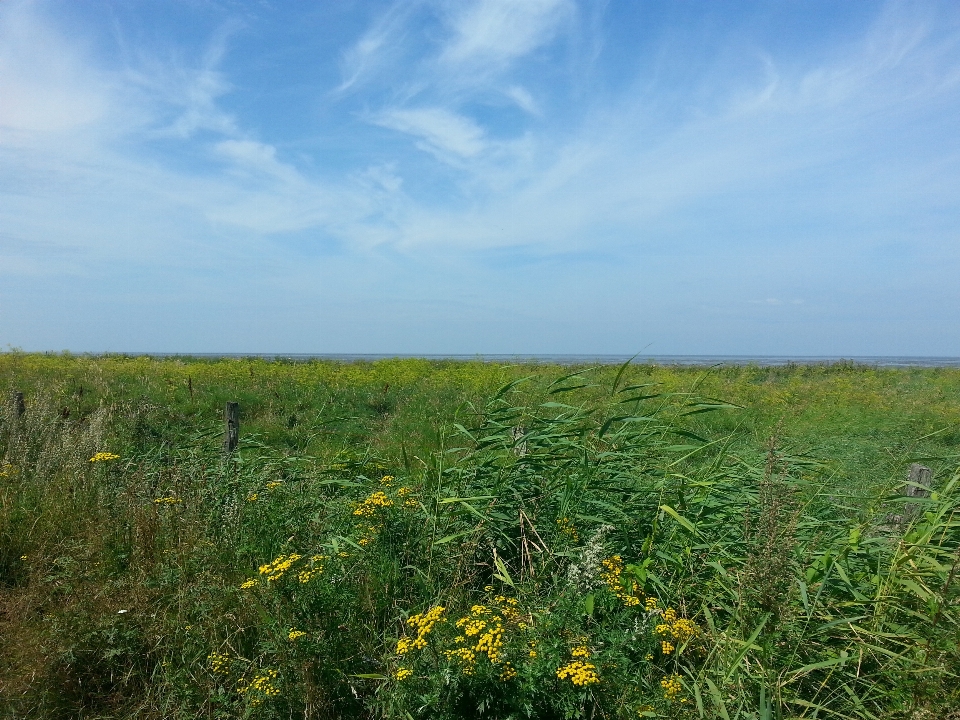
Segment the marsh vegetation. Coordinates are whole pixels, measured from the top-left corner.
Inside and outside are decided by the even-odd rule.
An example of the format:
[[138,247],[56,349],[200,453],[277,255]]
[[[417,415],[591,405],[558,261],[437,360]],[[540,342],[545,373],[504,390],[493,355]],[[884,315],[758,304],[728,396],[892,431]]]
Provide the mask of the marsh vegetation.
[[[52,356],[10,353],[0,356],[0,390],[24,393],[24,407],[6,403],[0,443],[0,713],[15,718],[375,717],[394,718],[944,718],[960,707],[960,517],[960,370],[879,370],[863,366],[672,368],[638,365],[586,368],[402,360],[355,364]],[[223,407],[228,400],[241,404],[241,434],[237,451],[223,453]],[[905,500],[904,481],[911,461],[933,469],[932,493]]]

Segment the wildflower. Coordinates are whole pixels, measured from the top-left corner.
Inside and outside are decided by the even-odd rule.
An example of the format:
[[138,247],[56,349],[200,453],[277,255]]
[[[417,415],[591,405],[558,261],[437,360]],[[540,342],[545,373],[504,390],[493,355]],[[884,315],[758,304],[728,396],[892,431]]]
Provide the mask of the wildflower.
[[590,658],[590,653],[587,646],[583,645],[574,648],[571,652],[571,656],[575,658]]
[[117,454],[108,452],[97,452],[94,456],[90,458],[89,462],[94,463],[99,462],[103,462],[115,460],[121,457]]
[[258,498],[258,493],[252,493],[247,497],[247,501],[250,502],[255,502]]
[[268,669],[257,676],[248,683],[239,685],[237,689],[238,693],[242,695],[249,693],[252,695],[251,704],[255,706],[260,704],[263,699],[273,697],[279,695],[280,691],[274,683],[279,674],[277,670],[272,669]]
[[560,533],[575,542],[579,542],[579,535],[575,527],[567,517],[564,517],[557,520],[557,523]]
[[629,607],[639,605],[641,601],[637,594],[639,589],[635,580],[630,581],[629,591],[625,590],[623,581],[621,576],[624,568],[623,561],[620,555],[614,555],[600,562],[602,569],[600,574],[602,579],[614,594]]
[[295,641],[307,635],[307,633],[303,631],[298,630],[291,628],[288,634],[288,639],[291,641]]
[[153,502],[156,504],[178,504],[182,502],[181,498],[173,496],[169,496],[167,497],[163,497],[155,498]]
[[244,590],[249,589],[258,585],[258,580],[254,579],[248,579],[240,585],[240,589]]
[[426,636],[433,630],[436,623],[443,620],[444,607],[439,605],[431,608],[425,613],[418,614],[410,617],[407,621],[408,625],[417,629],[417,636],[412,642],[412,646],[417,649],[423,649],[427,644]]
[[601,678],[595,673],[596,667],[591,663],[587,663],[580,661],[572,661],[557,670],[556,674],[559,679],[568,679],[575,685],[579,687],[585,687],[599,682]]
[[300,584],[306,584],[317,575],[321,574],[323,570],[323,565],[316,565],[313,569],[300,571],[297,576]]
[[699,633],[699,628],[695,623],[685,618],[677,617],[676,611],[672,608],[668,608],[662,612],[663,622],[657,624],[655,630],[657,634],[664,638],[662,642],[662,650],[664,654],[670,654],[675,648],[675,642],[684,643],[688,641]]
[[649,612],[653,612],[657,610],[658,604],[657,599],[653,597],[647,597],[645,601],[645,609]]
[[412,647],[412,643],[410,639],[406,637],[403,637],[398,640],[396,648],[396,653],[399,655],[403,655],[407,653]]
[[272,490],[285,484],[281,481],[271,481],[266,484],[266,488],[269,490]]
[[273,562],[259,566],[259,573],[262,575],[267,575],[268,582],[273,582],[281,578],[286,571],[290,569],[293,565],[303,557],[299,554],[293,553],[287,556],[280,555]]
[[380,508],[386,508],[393,505],[393,501],[381,491],[378,491],[373,493],[368,497],[354,509],[353,515],[361,517],[374,517]]
[[507,681],[516,677],[517,672],[513,666],[509,663],[505,663],[502,670],[500,674],[500,680]]
[[22,561],[26,561],[28,558],[28,556],[26,555],[21,555],[19,559]]
[[397,681],[402,681],[409,677],[413,675],[413,670],[409,668],[399,667],[395,672],[394,676]]
[[400,497],[405,497],[414,491],[410,488],[405,486],[401,486],[397,491],[397,495]]
[[672,700],[682,691],[682,686],[678,675],[674,674],[674,675],[664,677],[660,682],[660,684],[664,691],[665,699]]
[[227,674],[229,671],[231,663],[231,656],[224,654],[215,652],[208,655],[207,659],[211,670],[215,674]]
[[382,485],[385,487],[392,487],[393,482],[395,478],[390,475],[386,475],[381,478],[380,483]]
[[469,647],[456,648],[458,649],[444,651],[444,654],[448,660],[456,660],[460,663],[463,673],[468,676],[473,674],[476,661],[476,655],[474,650]]

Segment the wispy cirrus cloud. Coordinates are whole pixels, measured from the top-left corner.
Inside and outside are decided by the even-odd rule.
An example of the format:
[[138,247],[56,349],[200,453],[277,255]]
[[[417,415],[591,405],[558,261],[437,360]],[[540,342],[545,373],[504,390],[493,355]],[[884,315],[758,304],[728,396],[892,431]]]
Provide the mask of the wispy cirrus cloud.
[[571,21],[576,16],[576,6],[569,0],[526,0],[522,2],[507,0],[477,0],[473,2],[455,4],[447,19],[452,35],[439,54],[438,61],[441,65],[466,66],[473,72],[489,73],[503,71],[513,62],[553,40],[563,24]]
[[428,107],[426,108],[398,109],[388,110],[376,116],[374,122],[379,125],[418,137],[422,140],[417,146],[436,154],[442,158],[451,154],[461,158],[475,157],[485,149],[484,132],[474,121],[445,108]]

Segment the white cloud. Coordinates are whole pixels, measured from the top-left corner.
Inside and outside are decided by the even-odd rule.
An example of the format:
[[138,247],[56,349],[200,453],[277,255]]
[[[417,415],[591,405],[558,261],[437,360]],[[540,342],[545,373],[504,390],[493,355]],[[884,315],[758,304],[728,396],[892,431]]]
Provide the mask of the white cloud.
[[518,107],[530,114],[536,116],[541,116],[541,111],[531,94],[522,86],[515,85],[507,88],[506,95],[516,103]]
[[419,146],[423,149],[445,156],[452,154],[461,158],[470,158],[476,156],[485,149],[484,131],[470,119],[446,109],[438,107],[413,109],[396,109],[387,111],[375,117],[374,121],[379,125],[419,137],[423,141]]
[[479,65],[501,67],[551,41],[562,24],[575,14],[575,6],[568,0],[476,0],[474,3],[455,3],[456,12],[448,19],[454,34],[440,56],[441,63]]
[[390,7],[358,41],[344,52],[341,61],[342,81],[336,92],[344,92],[359,84],[385,66],[390,60],[402,52],[401,43],[405,33],[406,26],[412,15],[418,9],[419,3],[402,0]]
[[27,5],[16,2],[0,6],[0,129],[7,131],[0,142],[6,144],[35,133],[61,133],[88,127],[103,119],[109,109],[111,90],[109,79],[92,68],[80,49],[69,45],[56,33],[49,30]]

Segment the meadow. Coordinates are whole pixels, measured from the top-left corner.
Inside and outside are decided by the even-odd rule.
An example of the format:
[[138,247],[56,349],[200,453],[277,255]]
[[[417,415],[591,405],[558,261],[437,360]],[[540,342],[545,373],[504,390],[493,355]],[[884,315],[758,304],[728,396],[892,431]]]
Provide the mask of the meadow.
[[[0,716],[12,718],[751,718],[960,718],[960,369],[887,370],[846,363],[816,366],[690,368],[638,364],[594,368],[414,360],[345,363],[53,355],[0,353],[0,646]],[[930,496],[905,497],[908,466],[919,462],[933,470]],[[223,412],[227,401],[240,403],[240,446],[223,451]]]

